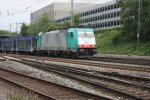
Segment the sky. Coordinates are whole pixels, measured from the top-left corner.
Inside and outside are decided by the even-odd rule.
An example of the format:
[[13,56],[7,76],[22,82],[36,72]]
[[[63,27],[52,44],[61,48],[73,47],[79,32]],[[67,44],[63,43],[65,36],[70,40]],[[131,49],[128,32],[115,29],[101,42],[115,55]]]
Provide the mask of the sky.
[[[71,0],[0,0],[0,30],[8,30],[13,32],[17,30],[19,31],[21,26],[21,23],[26,22],[24,23],[30,24],[30,14],[35,11],[48,5],[54,2],[71,2]],[[79,3],[77,2],[88,3],[104,3],[112,0],[74,0],[74,2]],[[18,28],[17,26],[18,24]]]

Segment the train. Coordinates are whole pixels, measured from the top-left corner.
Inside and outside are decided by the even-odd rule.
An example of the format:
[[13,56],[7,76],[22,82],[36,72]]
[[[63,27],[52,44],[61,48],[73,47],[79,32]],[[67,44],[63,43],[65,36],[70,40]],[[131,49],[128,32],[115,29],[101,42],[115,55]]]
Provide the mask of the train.
[[70,28],[66,30],[54,30],[47,32],[41,32],[35,37],[28,36],[26,37],[20,37],[8,38],[0,39],[0,52],[11,53],[27,53],[41,55],[53,56],[68,57],[73,57],[86,56],[90,56],[92,57],[95,53],[96,55],[96,43],[95,39],[94,30],[91,28]]

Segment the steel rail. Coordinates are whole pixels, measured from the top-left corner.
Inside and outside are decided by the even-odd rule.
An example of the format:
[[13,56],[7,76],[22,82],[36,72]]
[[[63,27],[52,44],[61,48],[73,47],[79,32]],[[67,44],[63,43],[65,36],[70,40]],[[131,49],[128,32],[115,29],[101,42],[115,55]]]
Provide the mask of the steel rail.
[[[28,78],[34,79],[38,81],[42,81],[48,83],[57,85],[65,88],[73,90],[77,92],[81,92],[79,93],[84,94],[90,97],[97,98],[104,100],[113,100],[115,99],[107,96],[98,95],[90,93],[80,90],[79,90],[65,86],[54,83],[52,83],[48,81],[41,79],[30,76],[22,73],[11,70],[6,69],[2,68],[0,68],[0,70],[2,70],[17,74]],[[13,81],[1,76],[0,77],[0,78],[7,81],[19,86],[28,90],[30,90],[46,98],[48,98],[48,100],[58,100],[56,98],[52,97],[49,96],[41,92],[37,91],[33,89],[31,89],[25,86]]]
[[[144,72],[148,72],[149,74],[150,70],[150,66],[149,68],[144,66],[140,66],[130,65],[119,64],[113,63],[114,64],[110,63],[108,64],[100,62],[93,62],[95,60],[89,59],[79,59],[81,60],[77,59],[66,59],[56,58],[44,57],[40,57],[42,58],[37,58],[37,60],[39,59],[43,60],[47,59],[49,61],[63,62],[66,63],[78,64],[83,65],[94,66],[99,67],[110,68],[124,70],[139,71]],[[19,58],[19,56],[21,57],[34,58],[39,56],[20,55],[17,55]],[[14,57],[13,56],[15,55],[10,54],[10,56]],[[91,61],[91,62],[87,62],[87,61]]]
[[83,78],[78,77],[77,75],[73,75],[65,73],[58,71],[56,70],[61,69],[62,71],[62,68],[57,68],[61,65],[56,65],[52,64],[54,65],[52,69],[52,67],[47,67],[49,66],[53,66],[48,64],[45,65],[44,63],[40,64],[39,65],[39,61],[37,65],[37,63],[34,62],[36,61],[30,61],[32,62],[28,61],[22,60],[24,61],[19,61],[19,62],[29,65],[34,66],[40,68],[41,68],[42,65],[42,69],[46,70],[47,71],[53,71],[53,72],[61,74],[66,76],[69,77],[73,78],[78,80],[92,85],[93,86],[100,87],[105,89],[109,91],[110,92],[111,91],[122,95],[125,96],[129,97],[133,99],[140,100],[145,100],[143,98],[133,95],[130,94],[116,89],[114,89],[103,84],[102,84],[92,81],[87,80]]
[[129,59],[125,58],[127,59],[123,58],[117,58],[103,57],[94,57],[91,59],[87,59],[85,60],[99,61],[106,62],[119,63],[128,64],[141,65],[150,66],[150,60],[138,59]]
[[[20,84],[14,81],[13,81],[4,77],[0,76],[0,79],[8,82],[10,83],[17,86],[17,87],[20,87],[29,91],[35,92],[34,93],[35,93],[42,96],[42,97],[47,98],[48,100],[57,100],[56,98],[51,97],[43,93],[27,87],[25,85]],[[5,70],[6,71],[5,69],[2,69],[0,68],[0,70]],[[8,70],[7,70],[8,71]]]

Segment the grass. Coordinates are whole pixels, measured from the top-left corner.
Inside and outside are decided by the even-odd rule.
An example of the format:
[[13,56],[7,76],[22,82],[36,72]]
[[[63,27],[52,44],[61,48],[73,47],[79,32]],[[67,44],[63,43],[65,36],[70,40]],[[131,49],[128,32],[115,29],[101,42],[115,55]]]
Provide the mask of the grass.
[[[121,32],[121,30],[119,29],[110,29],[112,30],[108,30],[96,32],[96,37],[97,49],[98,53],[116,54],[121,54],[136,55],[150,55],[150,41],[149,41],[145,43],[141,43],[140,47],[137,50],[136,45],[136,41],[128,42],[115,42],[117,41],[117,37],[119,36],[120,36]],[[118,37],[120,38],[120,40],[124,38],[124,37]]]
[[12,90],[9,91],[6,96],[6,100],[39,100],[37,95],[34,93],[30,91],[22,89],[19,89],[15,87],[13,87]]

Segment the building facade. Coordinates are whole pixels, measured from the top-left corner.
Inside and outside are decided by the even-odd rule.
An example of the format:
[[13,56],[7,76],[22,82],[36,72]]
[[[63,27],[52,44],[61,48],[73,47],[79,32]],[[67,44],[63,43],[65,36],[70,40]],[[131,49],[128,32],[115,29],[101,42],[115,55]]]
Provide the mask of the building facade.
[[[116,4],[116,0],[115,0],[102,4],[97,5],[93,7],[90,7],[80,11],[80,16],[81,14],[80,21],[81,19],[80,25],[84,26],[88,26],[88,25],[93,27],[95,30],[108,29],[117,27],[121,27],[120,11],[120,7],[119,9]],[[56,20],[56,22],[58,22],[62,23],[66,20],[70,20],[70,16],[66,17],[65,17],[61,19]]]
[[[80,25],[85,26],[90,26],[94,28],[95,30],[108,29],[117,27],[121,27],[120,9],[121,8],[118,8],[116,4],[116,0],[112,0],[112,1],[102,4],[98,4],[76,3],[74,5],[74,13],[80,13],[80,21],[81,19]],[[60,3],[56,2],[58,3],[53,3],[41,9],[36,11],[31,14],[31,23],[34,22],[36,22],[40,17],[41,16],[45,13],[47,13],[49,17],[50,21],[54,21],[59,23],[63,23],[64,21],[72,19],[71,18],[71,3]]]
[[111,28],[120,27],[121,25],[120,12],[120,8],[118,8],[116,4],[116,0],[102,4],[96,6],[88,9],[86,9],[80,12],[81,16],[81,25],[85,26],[90,25],[95,29],[97,30],[98,28],[98,30],[101,29],[107,29]]
[[[51,21],[55,21],[61,19],[63,19],[65,17],[70,16],[71,12],[71,3],[63,3],[59,2],[55,2],[47,6],[32,13],[31,14],[31,18],[30,16],[31,23],[34,22],[35,22],[45,13],[47,13],[49,17],[50,22]],[[75,13],[80,13],[81,9],[85,9],[86,8],[95,6],[97,4],[92,4],[78,3],[74,3],[74,8],[73,6],[74,12]]]

